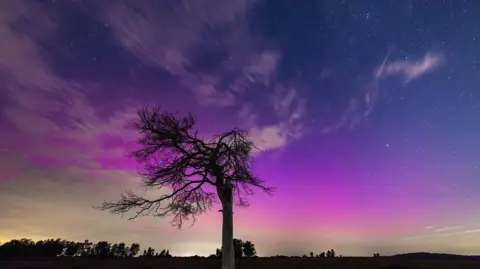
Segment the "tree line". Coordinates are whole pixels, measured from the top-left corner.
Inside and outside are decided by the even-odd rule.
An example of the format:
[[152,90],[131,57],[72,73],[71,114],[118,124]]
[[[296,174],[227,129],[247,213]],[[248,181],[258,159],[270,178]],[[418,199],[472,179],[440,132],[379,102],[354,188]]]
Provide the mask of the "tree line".
[[[137,256],[140,250],[140,246],[137,242],[130,245],[123,243],[117,243],[113,244],[106,241],[101,241],[94,243],[87,240],[83,242],[78,242],[60,239],[51,239],[36,241],[25,239],[15,239],[0,245],[0,258],[42,258],[63,256],[72,257],[94,257],[98,258],[117,257],[133,257]],[[144,254],[150,255],[155,251],[148,247],[148,254],[145,250]],[[169,253],[165,251],[161,253]]]
[[[248,257],[246,258],[256,257],[257,252],[256,251],[254,244],[250,241],[245,241],[245,242],[239,239],[235,238],[233,240],[233,247],[234,257],[237,258]],[[216,253],[209,256],[211,258],[215,256],[216,257],[221,258],[222,256],[222,250],[217,248]]]
[[[167,248],[157,253],[154,248],[149,247],[143,250],[141,255],[139,243],[133,243],[130,245],[123,243],[111,243],[107,241],[100,241],[96,243],[86,240],[83,242],[78,242],[60,239],[51,239],[36,241],[24,238],[25,239],[14,239],[6,243],[0,244],[0,258],[37,258],[62,257],[83,257],[106,258],[143,257],[163,257],[168,258],[172,256]],[[257,253],[254,244],[250,241],[244,241],[234,238],[234,252],[236,258],[249,257],[255,257]],[[210,255],[209,258],[222,258],[222,249],[217,249],[215,254]]]
[[[336,254],[334,249],[330,249],[332,250],[328,250],[325,252],[321,252],[321,253],[316,255],[312,252],[310,252],[310,257],[324,258],[324,257],[328,258],[332,258],[336,257]],[[306,255],[303,256],[306,257]]]
[[[60,239],[51,239],[36,241],[25,239],[16,239],[0,244],[0,259],[17,258],[41,258],[64,257],[79,257],[104,258],[150,257],[171,258],[170,249],[164,249],[157,253],[154,248],[149,247],[140,252],[140,244],[134,243],[128,245],[124,243],[111,243],[107,241],[100,241],[96,243],[86,240],[82,242],[78,242]],[[255,246],[251,241],[234,238],[233,242],[234,258],[258,258]],[[333,258],[337,257],[334,249],[316,254],[313,252],[308,253],[310,258]],[[222,248],[217,248],[215,253],[207,257],[209,258],[222,258]],[[380,253],[374,253],[372,257],[380,257]],[[295,256],[297,258],[308,258],[307,254],[301,257]],[[276,255],[275,257],[289,257],[282,255]],[[196,255],[192,258],[200,258],[201,256]]]

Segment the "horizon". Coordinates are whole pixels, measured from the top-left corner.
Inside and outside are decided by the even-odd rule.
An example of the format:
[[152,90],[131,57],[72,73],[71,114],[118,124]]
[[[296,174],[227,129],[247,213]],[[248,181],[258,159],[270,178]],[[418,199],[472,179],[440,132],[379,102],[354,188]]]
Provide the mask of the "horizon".
[[[374,254],[378,254],[378,257],[393,257],[405,255],[421,254],[432,255],[445,255],[450,256],[473,257],[480,257],[480,255],[472,254],[456,254],[448,253],[426,252],[410,252],[406,253],[400,253],[388,255],[382,255],[379,253],[371,253]],[[302,255],[276,255],[266,256],[258,255],[258,253],[251,257],[242,256],[242,258],[273,258],[278,257],[301,258],[326,258],[318,255],[321,253],[325,254],[329,249],[328,250],[316,253],[312,252],[306,253]],[[201,255],[184,253],[183,257],[181,256],[170,253],[171,256],[168,258],[189,258],[196,257],[207,258],[211,258],[212,255],[220,258],[213,253],[206,255]],[[336,258],[372,258],[372,255],[368,256],[345,256],[340,253],[336,253]],[[146,246],[142,247],[141,244],[137,255],[131,257],[137,258],[142,257],[143,250],[151,249],[151,246]],[[156,249],[152,248],[155,257],[161,253],[159,252],[169,251],[169,249],[167,248]],[[0,250],[3,245],[12,241],[19,240],[25,240],[23,239],[32,240],[27,238],[17,238],[9,241],[5,242],[0,241]],[[128,247],[136,242],[106,242],[112,245],[115,244],[124,243]],[[67,239],[61,238],[45,238],[44,240],[59,240],[72,241]],[[96,242],[86,239],[85,241],[95,244],[100,242],[105,240],[102,240]],[[61,255],[61,257],[73,257],[80,254],[78,253],[72,256],[65,255]],[[33,240],[32,239],[33,243],[37,243],[42,240]],[[314,253],[314,256],[308,256],[312,253]],[[78,244],[82,242],[77,241]],[[114,256],[109,258],[115,258]]]
[[0,213],[0,242],[23,238],[37,239],[56,238],[79,241],[83,239],[132,242],[158,249],[169,248],[174,255],[210,255],[221,245],[222,219],[217,206],[180,230],[170,225],[171,218],[140,217],[134,220],[93,209],[105,200],[117,200],[127,188],[142,194],[138,172],[142,165],[125,155],[136,148],[136,134],[127,125],[136,119],[136,110],[145,105],[157,105],[168,111],[194,114],[200,135],[209,136],[238,127],[247,131],[250,139],[262,150],[254,153],[255,165],[252,171],[276,191],[272,198],[259,191],[248,197],[249,208],[234,207],[234,237],[253,242],[260,256],[284,255],[295,256],[332,249],[345,256],[364,256],[422,252],[480,255],[480,217],[475,204],[480,204],[480,92],[476,89],[480,82],[476,65],[480,60],[480,24],[475,21],[480,11],[480,2],[471,1],[417,2],[406,0],[374,2],[363,0],[346,1],[232,0],[175,1],[43,1],[11,1],[0,2],[0,57]]

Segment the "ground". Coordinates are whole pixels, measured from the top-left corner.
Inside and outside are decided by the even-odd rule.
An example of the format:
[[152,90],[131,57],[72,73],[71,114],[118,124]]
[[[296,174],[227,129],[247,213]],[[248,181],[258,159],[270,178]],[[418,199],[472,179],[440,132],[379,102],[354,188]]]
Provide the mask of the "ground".
[[[260,258],[251,260],[243,259],[236,262],[236,269],[324,269],[335,269],[333,268],[343,269],[420,269],[424,268],[447,269],[459,268],[464,269],[476,269],[480,268],[480,261],[428,260],[418,260],[414,261],[393,259],[394,258],[336,258],[332,259],[310,258]],[[152,258],[115,259],[99,260],[84,258],[61,258],[57,259],[27,260],[5,261],[0,261],[0,269],[93,269],[97,268],[108,269],[153,269],[157,268],[168,269],[188,269],[221,268],[220,260],[216,259],[188,258],[174,258],[170,259]]]

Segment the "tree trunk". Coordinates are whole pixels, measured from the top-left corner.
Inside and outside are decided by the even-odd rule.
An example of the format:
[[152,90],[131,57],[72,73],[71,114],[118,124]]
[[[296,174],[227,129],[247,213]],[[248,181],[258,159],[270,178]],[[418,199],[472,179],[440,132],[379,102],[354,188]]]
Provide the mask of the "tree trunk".
[[230,180],[226,179],[224,184],[220,187],[217,187],[217,193],[221,201],[222,205],[222,215],[223,219],[222,228],[222,269],[234,269],[235,265],[234,249],[233,244],[233,203],[232,186]]
[[222,213],[223,217],[222,232],[222,269],[234,269],[235,265],[234,255],[233,238],[233,212],[232,203],[222,203],[223,208]]

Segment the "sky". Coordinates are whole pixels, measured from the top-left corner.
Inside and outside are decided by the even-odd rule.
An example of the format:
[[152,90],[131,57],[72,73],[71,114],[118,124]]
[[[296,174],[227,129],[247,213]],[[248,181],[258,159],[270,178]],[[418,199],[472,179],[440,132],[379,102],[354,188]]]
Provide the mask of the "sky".
[[330,1],[258,0],[99,1],[89,0],[0,0],[0,242],[24,237],[36,240],[55,237],[81,241],[139,242],[142,247],[169,248],[173,255],[210,255],[221,243],[221,214],[215,209],[180,230],[170,225],[171,218],[144,217],[134,220],[93,209],[104,200],[115,200],[127,189],[142,193],[138,171],[142,166],[126,155],[135,145],[136,134],[127,125],[137,118],[136,110],[144,105],[159,105],[165,110],[196,115],[198,132],[208,136],[238,127],[247,131],[250,138],[262,151],[255,154],[254,172],[269,185],[278,188],[273,198],[260,192],[249,198],[250,208],[234,208],[234,237],[254,242],[259,256],[317,253],[334,248],[338,254],[356,256],[378,252],[382,255],[419,251],[467,254],[480,254],[480,217],[476,205],[480,204],[480,77],[477,65],[480,61],[480,2],[463,0]]

